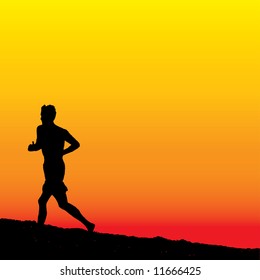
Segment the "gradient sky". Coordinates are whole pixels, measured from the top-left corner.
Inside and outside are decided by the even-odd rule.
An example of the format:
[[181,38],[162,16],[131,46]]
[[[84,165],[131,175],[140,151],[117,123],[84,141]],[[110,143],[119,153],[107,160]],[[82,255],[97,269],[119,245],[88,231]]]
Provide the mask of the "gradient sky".
[[[173,239],[186,239],[192,241],[241,247],[260,247],[260,149],[259,41],[259,1],[203,1],[150,1],[142,0],[122,1],[116,0],[104,1],[16,1],[10,0],[0,4],[0,81],[1,101],[0,120],[1,136],[0,217],[33,221],[37,216],[37,202],[44,179],[42,169],[42,153],[27,153],[27,145],[36,138],[36,128],[40,123],[40,107],[44,104],[55,104],[57,111],[56,124],[66,128],[81,144],[80,149],[65,157],[67,171],[65,181],[69,189],[68,195],[70,202],[76,205],[86,217],[97,224],[97,231],[140,236],[162,236]],[[47,223],[64,227],[82,227],[79,223],[58,208],[55,199],[50,199]]]

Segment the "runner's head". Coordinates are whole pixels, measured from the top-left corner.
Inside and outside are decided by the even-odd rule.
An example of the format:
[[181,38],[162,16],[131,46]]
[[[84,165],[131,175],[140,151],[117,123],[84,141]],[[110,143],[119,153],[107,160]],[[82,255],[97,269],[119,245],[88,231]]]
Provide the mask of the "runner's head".
[[52,105],[43,105],[41,108],[41,119],[44,125],[44,123],[52,123],[54,120],[56,116],[56,110],[54,106]]

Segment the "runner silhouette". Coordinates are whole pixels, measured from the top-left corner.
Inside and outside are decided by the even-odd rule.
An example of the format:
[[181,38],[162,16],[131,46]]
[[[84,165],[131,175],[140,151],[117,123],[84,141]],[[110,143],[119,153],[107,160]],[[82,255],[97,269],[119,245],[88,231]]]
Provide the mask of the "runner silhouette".
[[[39,205],[38,222],[39,225],[44,225],[47,215],[47,203],[52,194],[58,202],[59,207],[81,222],[90,232],[94,232],[95,225],[86,219],[74,205],[68,203],[66,192],[68,190],[63,181],[65,173],[65,165],[63,160],[63,156],[79,148],[80,144],[68,131],[54,124],[54,120],[56,116],[56,108],[52,105],[44,106],[41,107],[41,117],[42,125],[37,127],[37,138],[36,143],[32,142],[28,147],[29,152],[41,150],[44,157],[44,162],[43,167],[45,178],[45,182],[42,189],[42,193],[38,201]],[[64,149],[65,142],[67,142],[71,145],[68,148]]]

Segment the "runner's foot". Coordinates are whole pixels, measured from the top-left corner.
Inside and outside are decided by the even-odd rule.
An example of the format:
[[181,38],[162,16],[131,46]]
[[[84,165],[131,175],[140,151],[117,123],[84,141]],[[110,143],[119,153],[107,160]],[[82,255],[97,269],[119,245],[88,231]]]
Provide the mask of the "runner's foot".
[[95,227],[95,224],[91,223],[90,223],[86,226],[88,230],[88,232],[93,232]]

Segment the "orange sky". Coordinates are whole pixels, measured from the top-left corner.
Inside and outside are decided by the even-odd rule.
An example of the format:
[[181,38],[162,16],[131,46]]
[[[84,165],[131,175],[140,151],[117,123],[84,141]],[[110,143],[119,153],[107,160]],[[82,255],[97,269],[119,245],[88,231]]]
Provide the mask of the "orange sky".
[[[40,107],[44,104],[54,104],[57,109],[56,123],[68,129],[81,143],[80,149],[65,157],[67,170],[65,182],[69,189],[68,198],[91,220],[97,223],[97,231],[146,236],[160,235],[165,237],[241,247],[260,247],[260,213],[259,208],[260,190],[259,163],[260,159],[259,72],[259,23],[258,19],[259,5],[254,1],[186,1],[176,4],[171,1],[108,1],[98,1],[89,5],[82,1],[46,1],[37,3],[27,0],[22,4],[15,0],[0,5],[0,84],[2,107],[0,112],[1,144],[0,212],[2,217],[21,219],[37,219],[37,201],[44,180],[42,170],[42,157],[40,153],[27,153],[27,145],[36,138],[36,128],[40,123]],[[60,226],[82,226],[57,207],[56,202],[52,199],[49,204],[48,223]]]

